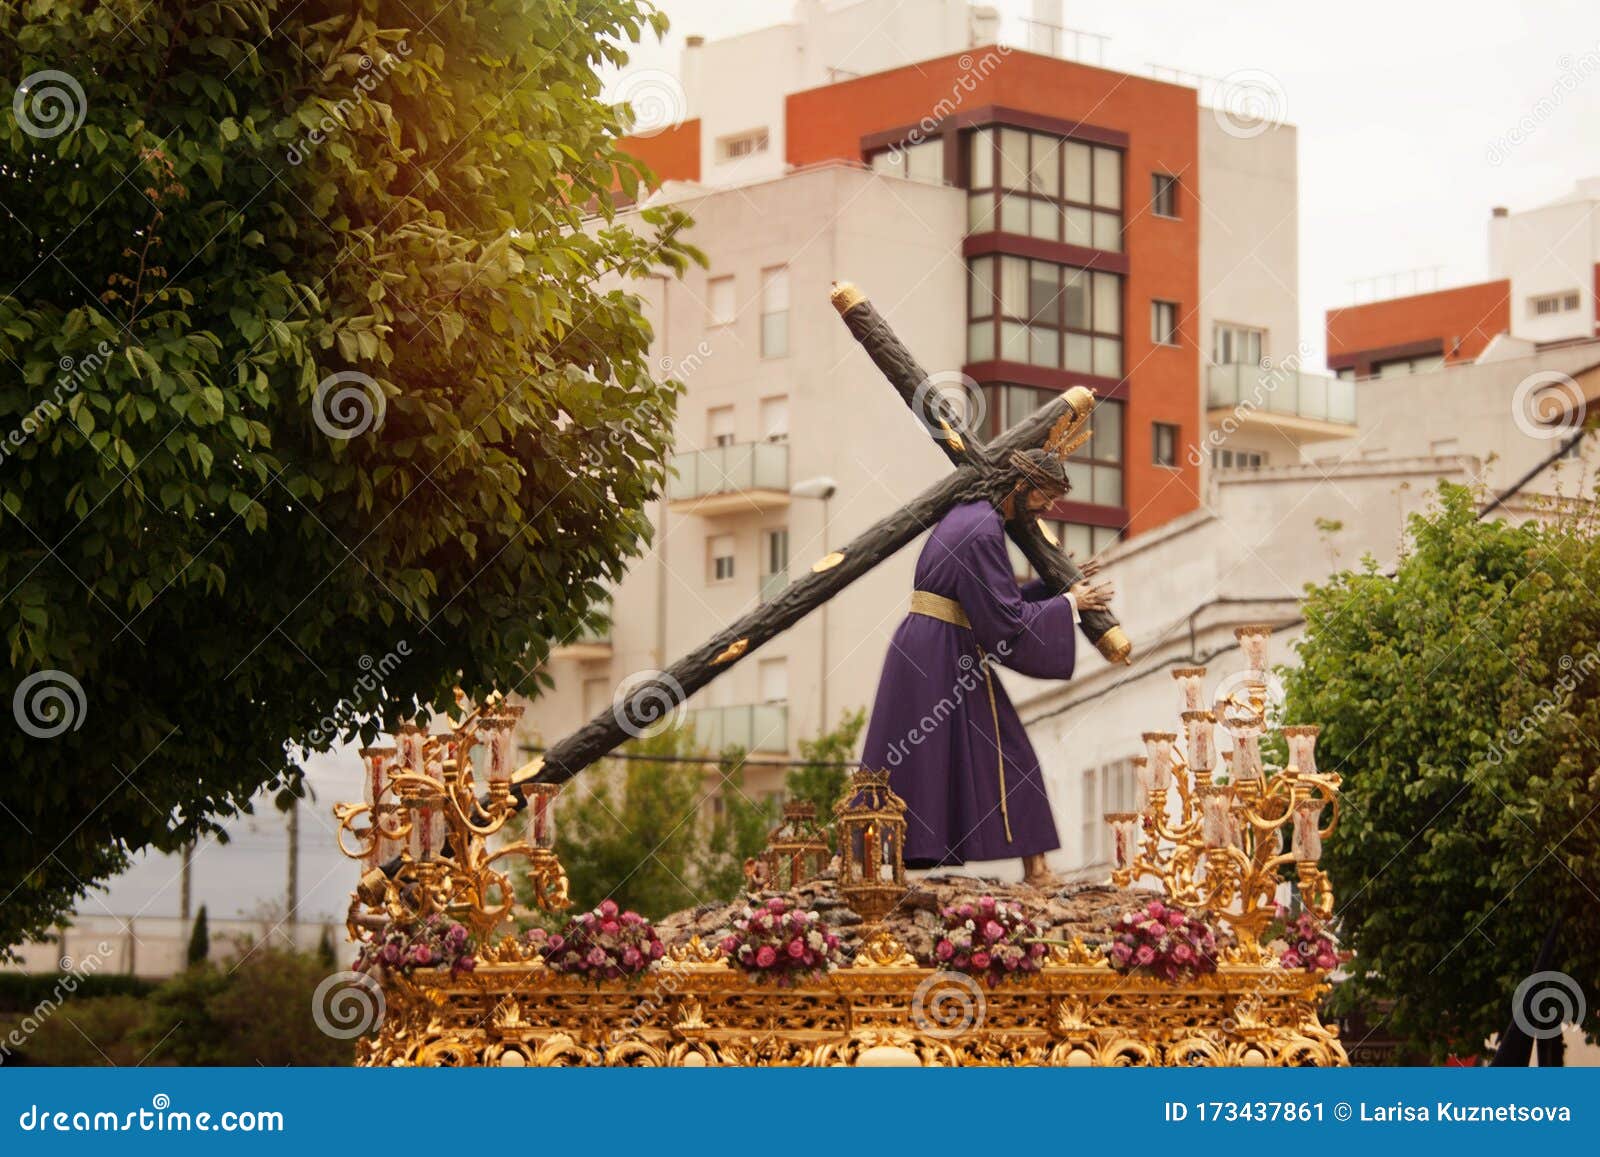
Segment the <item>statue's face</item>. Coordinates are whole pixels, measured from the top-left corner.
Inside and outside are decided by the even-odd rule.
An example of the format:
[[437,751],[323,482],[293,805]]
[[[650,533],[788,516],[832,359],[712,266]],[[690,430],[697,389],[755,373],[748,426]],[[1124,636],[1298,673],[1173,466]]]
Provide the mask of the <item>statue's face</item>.
[[1027,508],[1029,513],[1037,515],[1047,511],[1055,501],[1051,495],[1031,488],[1027,493]]

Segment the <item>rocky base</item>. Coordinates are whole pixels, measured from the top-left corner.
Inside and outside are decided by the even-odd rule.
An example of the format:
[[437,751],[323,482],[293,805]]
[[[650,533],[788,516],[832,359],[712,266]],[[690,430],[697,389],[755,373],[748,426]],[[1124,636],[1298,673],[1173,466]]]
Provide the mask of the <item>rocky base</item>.
[[[908,893],[883,923],[887,930],[918,959],[930,960],[935,939],[943,927],[940,912],[944,907],[985,896],[1016,903],[1048,929],[1047,936],[1066,941],[1080,937],[1087,946],[1109,940],[1109,926],[1123,912],[1161,898],[1157,892],[1106,885],[1070,885],[1049,893],[1024,884],[941,872],[908,882]],[[745,900],[724,904],[708,904],[674,913],[654,923],[661,940],[669,949],[698,936],[703,943],[714,945],[731,931],[732,923],[745,908],[773,896],[782,896],[816,912],[840,938],[843,959],[852,959],[861,946],[864,930],[862,917],[850,909],[838,891],[836,879],[829,873],[792,892],[751,893]]]

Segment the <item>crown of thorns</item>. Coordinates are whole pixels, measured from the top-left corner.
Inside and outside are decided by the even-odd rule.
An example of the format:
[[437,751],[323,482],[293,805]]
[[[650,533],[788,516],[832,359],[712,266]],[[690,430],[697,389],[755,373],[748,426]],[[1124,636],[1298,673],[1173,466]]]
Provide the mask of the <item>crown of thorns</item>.
[[1065,466],[1067,459],[1092,436],[1087,423],[1093,403],[1093,394],[1079,386],[1072,393],[1082,392],[1085,396],[1069,398],[1070,410],[1055,423],[1041,448],[1015,451],[1010,454],[1008,462],[1024,484],[1033,489],[1056,496],[1066,495],[1071,489]]

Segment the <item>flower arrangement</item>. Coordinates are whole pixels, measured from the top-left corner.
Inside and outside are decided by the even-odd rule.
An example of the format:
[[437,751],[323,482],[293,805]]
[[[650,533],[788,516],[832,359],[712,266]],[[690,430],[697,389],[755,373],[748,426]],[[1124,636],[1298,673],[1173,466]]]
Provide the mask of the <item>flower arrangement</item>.
[[475,942],[464,926],[436,913],[425,918],[420,924],[390,925],[382,935],[363,945],[355,965],[356,971],[367,972],[377,967],[407,975],[416,968],[429,967],[447,969],[452,978],[476,968]]
[[730,961],[757,979],[772,978],[782,986],[800,979],[817,979],[827,972],[837,958],[839,939],[826,926],[815,911],[803,911],[782,898],[773,897],[759,907],[748,909],[735,921],[732,932],[721,940],[721,948]]
[[615,902],[607,898],[596,909],[571,917],[562,933],[545,936],[540,929],[530,933],[530,941],[538,946],[548,967],[558,972],[584,976],[597,984],[604,980],[639,977],[664,954],[664,947],[651,923],[634,911],[620,911]]
[[1303,910],[1297,917],[1284,920],[1278,936],[1273,939],[1274,945],[1281,945],[1278,956],[1279,963],[1285,968],[1311,970],[1329,970],[1337,966],[1341,958],[1334,939],[1314,913]]
[[934,943],[933,954],[935,965],[982,978],[992,987],[1004,979],[1039,971],[1048,948],[1042,941],[1043,929],[1025,914],[1019,905],[996,900],[987,894],[974,903],[963,903],[943,908],[944,934]]
[[1143,908],[1123,914],[1112,925],[1113,940],[1107,951],[1107,958],[1113,969],[1121,973],[1148,972],[1166,981],[1177,981],[1216,971],[1219,944],[1216,931],[1202,918],[1158,901],[1152,901]]

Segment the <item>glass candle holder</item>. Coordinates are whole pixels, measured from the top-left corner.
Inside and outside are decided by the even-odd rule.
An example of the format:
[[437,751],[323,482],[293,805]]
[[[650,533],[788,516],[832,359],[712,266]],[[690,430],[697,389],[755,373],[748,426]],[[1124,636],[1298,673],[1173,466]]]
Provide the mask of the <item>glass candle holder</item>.
[[1188,711],[1200,710],[1204,707],[1202,681],[1206,673],[1206,667],[1188,667],[1186,668],[1175,668],[1172,672],[1173,677],[1180,685],[1183,701],[1183,710]]
[[1205,846],[1214,850],[1232,845],[1234,833],[1231,810],[1232,792],[1230,788],[1216,785],[1207,785],[1198,789],[1202,836]]
[[1144,756],[1135,756],[1132,760],[1137,796],[1137,811],[1142,813],[1148,810],[1152,785],[1152,775],[1150,770],[1148,758]]
[[526,843],[535,848],[554,849],[556,836],[555,801],[559,791],[559,785],[529,782],[521,786],[526,803]]
[[1290,762],[1302,775],[1317,775],[1315,752],[1316,742],[1320,732],[1320,725],[1297,725],[1282,728],[1288,745]]
[[1252,671],[1264,672],[1267,668],[1267,646],[1273,628],[1264,624],[1253,624],[1236,628],[1235,635],[1243,652],[1247,666]]
[[1191,770],[1199,775],[1211,772],[1214,762],[1213,732],[1214,717],[1211,711],[1196,709],[1182,712],[1187,742],[1188,763]]
[[1152,791],[1166,791],[1171,787],[1172,773],[1172,745],[1176,737],[1175,733],[1146,732],[1141,735],[1146,745],[1146,754]]
[[1111,830],[1112,837],[1114,866],[1118,869],[1125,869],[1131,866],[1138,853],[1142,829],[1141,816],[1136,813],[1106,813],[1104,817]]
[[1259,746],[1259,737],[1255,735],[1241,735],[1235,734],[1234,739],[1235,743],[1232,762],[1233,773],[1240,782],[1247,781],[1261,782],[1264,772]]
[[386,862],[396,854],[396,841],[385,835],[385,820],[392,809],[392,802],[383,798],[397,749],[389,746],[360,749],[364,767],[363,782],[365,801],[372,809],[370,821],[375,833],[372,850],[363,860],[369,868]]
[[1296,861],[1314,863],[1320,859],[1321,851],[1320,814],[1324,805],[1322,801],[1317,799],[1300,800],[1294,807],[1291,853]]
[[512,753],[514,718],[508,715],[494,715],[485,720],[483,728],[486,748],[486,776],[491,787],[509,784],[512,774]]

